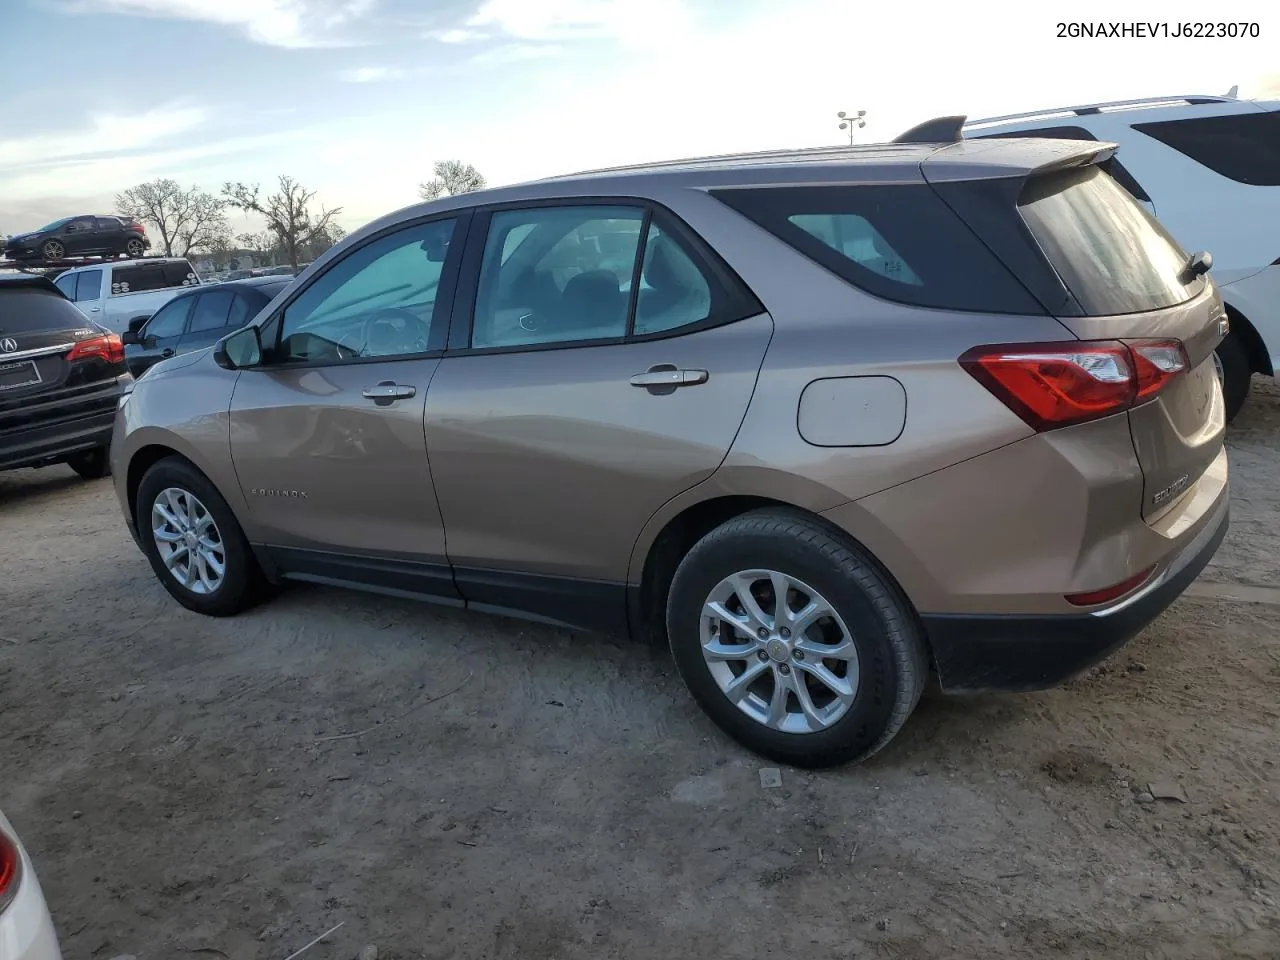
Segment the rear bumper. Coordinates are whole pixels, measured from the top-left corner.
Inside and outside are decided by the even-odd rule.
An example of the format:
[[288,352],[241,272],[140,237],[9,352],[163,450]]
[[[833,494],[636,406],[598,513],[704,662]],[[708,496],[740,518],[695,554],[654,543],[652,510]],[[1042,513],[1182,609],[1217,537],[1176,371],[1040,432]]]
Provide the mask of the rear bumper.
[[28,416],[17,416],[0,431],[0,470],[46,465],[58,462],[73,454],[110,445],[115,414],[121,389],[120,379],[108,383],[103,389],[86,396],[78,396],[63,402],[47,403],[32,401],[35,412]]
[[1229,498],[1225,490],[1210,519],[1156,579],[1140,591],[1110,607],[1079,614],[1055,615],[922,615],[943,689],[946,693],[1011,692],[1038,690],[1056,686],[1106,658],[1161,614],[1193,582],[1214,555],[1229,527]]

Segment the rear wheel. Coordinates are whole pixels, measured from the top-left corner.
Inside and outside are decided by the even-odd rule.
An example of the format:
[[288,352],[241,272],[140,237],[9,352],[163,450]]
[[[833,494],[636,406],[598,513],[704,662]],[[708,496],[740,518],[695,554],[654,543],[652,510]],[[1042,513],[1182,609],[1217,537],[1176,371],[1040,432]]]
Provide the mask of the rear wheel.
[[136,522],[143,548],[158,578],[171,595],[188,609],[211,616],[231,616],[249,607],[262,595],[263,576],[234,514],[211,482],[187,462],[176,458],[165,458],[151,467],[140,482],[135,505]]
[[677,668],[696,700],[724,731],[751,750],[781,762],[804,767],[829,766],[867,758],[892,740],[916,705],[928,675],[925,647],[915,616],[895,585],[848,540],[810,516],[781,510],[765,510],[737,517],[708,534],[683,558],[673,581],[667,608],[668,633]]
[[65,246],[59,241],[51,239],[44,242],[41,247],[41,252],[44,259],[49,260],[55,260],[62,259],[66,254]]
[[110,467],[107,447],[99,447],[92,450],[75,454],[67,459],[67,464],[80,476],[85,479],[101,479],[110,474]]
[[1232,332],[1219,344],[1215,354],[1215,364],[1223,390],[1227,422],[1232,421],[1243,406],[1250,390],[1252,369],[1247,350],[1236,333]]
[[146,248],[142,240],[135,238],[130,238],[125,245],[125,251],[128,257],[133,258],[140,258],[144,256]]

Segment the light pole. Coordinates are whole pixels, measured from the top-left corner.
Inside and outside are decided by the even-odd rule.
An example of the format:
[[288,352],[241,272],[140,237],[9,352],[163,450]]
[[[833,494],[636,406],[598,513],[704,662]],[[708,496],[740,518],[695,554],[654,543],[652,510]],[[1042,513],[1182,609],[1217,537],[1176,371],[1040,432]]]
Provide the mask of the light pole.
[[849,133],[849,142],[852,147],[854,140],[854,128],[864,128],[866,123],[864,118],[866,114],[866,110],[858,110],[856,114],[850,115],[843,111],[838,112],[838,117],[840,121],[839,128],[842,130],[848,129]]

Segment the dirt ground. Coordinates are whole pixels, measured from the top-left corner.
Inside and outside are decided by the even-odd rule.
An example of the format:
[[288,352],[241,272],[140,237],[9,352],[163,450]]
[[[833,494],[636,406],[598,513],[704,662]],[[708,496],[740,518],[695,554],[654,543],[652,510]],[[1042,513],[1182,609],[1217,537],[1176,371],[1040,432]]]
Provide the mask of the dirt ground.
[[[781,789],[762,789],[758,761],[722,737],[690,702],[665,656],[624,642],[351,593],[301,587],[245,617],[218,622],[181,611],[163,591],[126,535],[108,481],[84,483],[62,468],[0,475],[0,802],[35,857],[69,960],[284,958],[339,922],[343,925],[305,960],[348,960],[369,943],[385,958],[810,957],[1280,957],[1280,576],[1280,391],[1260,380],[1230,439],[1234,526],[1213,567],[1163,618],[1093,674],[1046,694],[953,700],[930,694],[890,748],[865,766],[813,774],[784,769]],[[1143,800],[1150,781],[1175,781],[1189,801]]]

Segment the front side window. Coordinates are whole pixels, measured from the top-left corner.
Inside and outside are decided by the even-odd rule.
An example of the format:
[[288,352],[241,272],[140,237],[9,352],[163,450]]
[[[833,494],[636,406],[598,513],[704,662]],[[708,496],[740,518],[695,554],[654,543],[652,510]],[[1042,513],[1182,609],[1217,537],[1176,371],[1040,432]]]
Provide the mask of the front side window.
[[1159,141],[1224,177],[1243,184],[1266,186],[1280,186],[1280,111],[1260,111],[1222,116],[1197,117],[1180,120],[1133,124],[1133,129]]
[[188,315],[195,297],[185,296],[164,305],[145,326],[144,334],[148,339],[153,337],[159,340],[174,338],[182,335],[185,329]]
[[[643,209],[621,206],[588,205],[584,206],[557,206],[496,212],[491,218],[480,276],[472,333],[472,347],[485,348],[619,338],[627,335],[629,291],[646,216]],[[512,232],[522,237],[513,247],[508,245]]]
[[362,246],[325,272],[284,310],[276,362],[305,362],[328,363],[364,358],[404,356],[428,352],[433,342],[432,331],[449,319],[437,306],[437,296],[455,224],[453,219],[415,225],[384,236]]
[[1019,201],[1020,214],[1046,256],[1087,315],[1103,316],[1155,310],[1182,303],[1198,294],[1205,287],[1203,276],[1187,282],[1182,277],[1189,258],[1162,226],[1100,169],[1092,167],[1032,178]]

